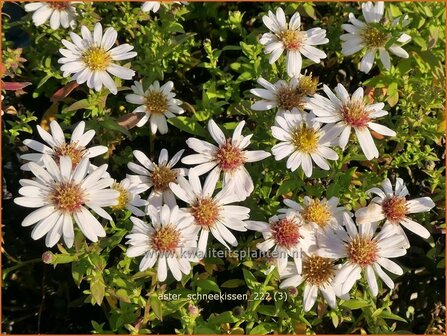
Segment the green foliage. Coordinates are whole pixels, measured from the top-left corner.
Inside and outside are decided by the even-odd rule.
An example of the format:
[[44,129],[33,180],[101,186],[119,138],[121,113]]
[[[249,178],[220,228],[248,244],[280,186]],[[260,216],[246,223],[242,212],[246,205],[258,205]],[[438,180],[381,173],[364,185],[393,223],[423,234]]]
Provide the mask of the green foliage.
[[[408,185],[411,197],[430,196],[438,205],[430,212],[413,216],[433,234],[427,241],[411,236],[412,253],[398,260],[407,273],[393,279],[397,285],[394,291],[381,287],[377,299],[361,286],[353,289],[350,301],[339,301],[337,309],[331,309],[322,301],[317,301],[317,308],[305,314],[302,304],[303,288],[294,293],[279,289],[279,276],[276,271],[268,274],[269,261],[249,255],[244,257],[206,258],[178,283],[170,277],[166,283],[157,283],[155,270],[138,271],[138,260],[127,258],[124,237],[131,229],[130,212],[114,213],[115,222],[106,224],[107,237],[96,243],[87,243],[78,231],[74,248],[65,250],[60,244],[49,263],[56,268],[48,271],[68,273],[64,280],[80,288],[77,296],[86,305],[99,305],[106,316],[84,327],[83,332],[148,334],[153,333],[245,334],[290,333],[417,333],[432,332],[437,316],[432,313],[438,302],[444,305],[444,221],[445,71],[445,8],[443,3],[398,2],[386,4],[387,14],[396,17],[407,14],[411,21],[403,30],[413,38],[405,47],[411,56],[407,59],[393,57],[390,71],[377,64],[368,76],[357,71],[360,56],[342,57],[339,37],[349,12],[359,13],[360,7],[357,3],[310,3],[302,2],[283,5],[288,16],[298,10],[306,30],[317,25],[326,29],[330,43],[322,47],[329,56],[319,65],[304,60],[304,68],[332,88],[340,81],[352,90],[362,85],[374,100],[385,102],[388,115],[380,121],[397,132],[391,140],[375,138],[380,154],[379,160],[367,161],[353,138],[344,152],[337,150],[340,160],[331,162],[329,171],[316,169],[312,177],[306,179],[301,169],[290,173],[283,160],[278,162],[272,157],[247,167],[256,187],[252,195],[241,205],[251,208],[250,219],[265,220],[277,212],[285,196],[301,203],[304,197],[339,197],[341,204],[354,211],[370,202],[366,192],[387,177],[402,177]],[[169,133],[163,136],[150,134],[150,127],[130,128],[123,120],[135,107],[124,100],[132,81],[115,80],[120,92],[115,96],[104,90],[98,93],[84,85],[68,90],[69,78],[64,78],[57,62],[61,39],[69,37],[66,29],[52,30],[47,26],[33,27],[29,14],[17,23],[3,16],[3,32],[19,24],[30,40],[22,52],[27,61],[15,75],[32,83],[32,88],[16,94],[4,91],[6,106],[13,105],[18,113],[3,116],[3,156],[16,170],[20,165],[15,154],[24,152],[23,140],[32,136],[37,139],[35,124],[46,128],[51,120],[57,119],[68,132],[77,121],[85,120],[88,128],[97,131],[93,143],[108,146],[109,152],[94,164],[108,161],[110,174],[117,179],[125,177],[127,162],[133,161],[132,150],[140,149],[154,159],[164,146],[173,153],[185,147],[185,140],[191,136],[211,140],[206,127],[208,119],[215,119],[229,137],[239,120],[247,120],[246,132],[253,133],[251,148],[269,150],[276,142],[269,129],[274,122],[275,111],[257,112],[249,109],[255,98],[249,92],[260,76],[272,82],[286,77],[284,57],[271,66],[258,39],[266,30],[260,18],[279,4],[265,3],[216,3],[163,4],[158,13],[142,13],[139,3],[125,2],[79,4],[84,14],[78,22],[91,28],[99,20],[104,27],[111,26],[118,30],[119,42],[132,44],[139,55],[126,67],[131,67],[146,86],[157,80],[161,82],[173,80],[178,98],[184,102],[185,115],[169,119]],[[26,273],[26,260],[36,258],[30,254],[6,259],[2,279],[8,284],[18,272]],[[259,237],[252,232],[238,234],[239,250],[254,250]],[[210,301],[194,299],[195,294],[239,294],[244,296],[236,300]],[[13,43],[3,36],[4,60],[10,58]],[[24,245],[31,239],[23,227],[19,237]],[[5,250],[15,243],[12,237],[5,236]],[[61,88],[65,94],[53,96]],[[223,248],[219,243],[213,242],[217,249]],[[63,325],[57,331],[67,332]]]

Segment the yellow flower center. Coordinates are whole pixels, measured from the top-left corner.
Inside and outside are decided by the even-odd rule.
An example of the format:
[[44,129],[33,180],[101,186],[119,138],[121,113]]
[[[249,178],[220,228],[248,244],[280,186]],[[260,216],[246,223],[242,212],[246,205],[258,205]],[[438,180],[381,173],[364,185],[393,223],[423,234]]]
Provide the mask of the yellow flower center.
[[333,278],[335,274],[335,269],[334,264],[332,260],[315,255],[312,255],[305,258],[303,262],[303,274],[306,279],[311,285],[315,285],[320,287],[325,285],[329,283]]
[[152,173],[151,176],[151,180],[155,191],[160,191],[162,192],[168,189],[169,185],[171,182],[175,182],[177,178],[177,172],[166,166],[155,166],[155,168]]
[[385,33],[379,30],[378,28],[370,26],[366,26],[362,31],[360,35],[363,41],[367,48],[377,48],[384,47],[388,40],[388,34]]
[[298,87],[299,91],[306,95],[311,96],[315,94],[318,86],[319,82],[318,78],[314,77],[311,75],[304,75],[299,78]]
[[332,218],[332,215],[328,206],[326,202],[321,202],[317,199],[310,201],[309,205],[306,206],[301,214],[305,221],[309,223],[311,222],[315,223],[322,228],[326,226]]
[[84,203],[84,196],[80,185],[70,182],[57,183],[51,192],[49,197],[50,201],[58,211],[69,214],[73,214],[80,210],[81,207]]
[[296,128],[292,135],[292,142],[296,150],[309,154],[315,152],[318,146],[318,142],[320,137],[319,133],[311,127],[307,127],[304,123],[302,125]]
[[82,60],[90,70],[97,71],[102,71],[106,70],[111,63],[112,59],[109,53],[101,48],[97,47],[90,47],[82,56]]
[[119,195],[117,199],[118,203],[114,206],[112,206],[112,209],[116,211],[118,210],[122,210],[126,208],[130,198],[129,192],[119,183],[114,182],[111,188],[119,192]]
[[305,37],[304,33],[300,31],[290,30],[284,30],[278,35],[279,39],[287,50],[297,50],[301,47]]
[[61,156],[69,156],[72,162],[72,167],[75,168],[84,156],[85,152],[85,148],[78,146],[76,142],[74,143],[64,143],[61,145],[53,149],[56,162],[59,164]]
[[162,92],[156,91],[150,91],[146,97],[146,107],[149,112],[155,114],[164,114],[168,109],[168,101],[164,94]]
[[155,230],[150,239],[150,244],[151,248],[158,252],[166,253],[169,252],[174,252],[176,248],[180,247],[180,232],[173,227],[169,226],[164,226]]
[[222,170],[226,171],[230,171],[234,170],[238,168],[245,163],[245,158],[242,151],[238,147],[231,145],[231,139],[228,139],[225,144],[220,147],[217,151],[215,156],[219,166]]
[[195,223],[205,229],[209,229],[214,226],[219,217],[219,208],[213,199],[209,198],[202,198],[197,201],[191,208],[190,210],[195,220]]
[[400,221],[404,219],[407,212],[406,200],[405,197],[393,196],[385,199],[382,204],[382,209],[386,217],[386,219],[392,223],[398,224]]
[[299,241],[300,237],[299,229],[300,227],[296,220],[292,218],[290,219],[284,218],[272,223],[271,224],[271,228],[272,236],[275,241],[278,245],[287,249],[295,246]]
[[377,260],[378,256],[378,248],[376,240],[372,240],[372,237],[368,236],[359,235],[352,240],[346,244],[347,256],[348,260],[352,263],[356,264],[362,267],[365,267],[372,264]]
[[342,106],[341,111],[341,117],[347,125],[356,128],[361,128],[366,127],[371,120],[368,113],[365,109],[365,105],[363,101],[359,100],[351,100],[346,104]]

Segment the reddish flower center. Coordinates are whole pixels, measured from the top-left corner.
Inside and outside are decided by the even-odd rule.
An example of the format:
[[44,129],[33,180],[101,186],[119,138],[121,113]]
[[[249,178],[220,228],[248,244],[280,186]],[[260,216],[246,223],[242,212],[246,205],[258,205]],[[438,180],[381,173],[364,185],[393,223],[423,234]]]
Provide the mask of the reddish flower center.
[[60,162],[60,157],[65,156],[69,156],[71,159],[72,163],[72,167],[75,168],[84,156],[85,152],[85,148],[81,147],[77,145],[77,142],[73,143],[64,143],[61,145],[52,149],[54,150],[55,160],[58,165]]
[[303,275],[306,277],[306,281],[313,285],[319,286],[323,286],[331,281],[335,273],[334,264],[332,260],[315,255],[312,255],[305,258],[303,262]]
[[52,1],[47,3],[50,8],[57,10],[64,10],[68,9],[69,5],[69,3],[67,2]]
[[216,222],[219,217],[219,208],[214,200],[210,198],[202,198],[197,201],[191,208],[190,210],[195,220],[195,223],[205,229],[210,229]]
[[174,252],[176,248],[180,247],[180,232],[174,228],[170,226],[163,226],[163,227],[156,229],[152,235],[150,239],[150,244],[152,248],[158,252]]
[[168,101],[163,93],[158,91],[150,91],[146,97],[146,107],[149,112],[155,114],[164,114],[168,109]]
[[155,168],[152,173],[151,176],[151,180],[155,191],[162,191],[160,192],[167,190],[169,186],[169,183],[177,181],[176,180],[177,176],[177,172],[166,166],[155,166]]
[[399,223],[403,219],[404,219],[407,212],[406,200],[405,197],[393,196],[385,199],[382,204],[382,208],[387,220],[393,223]]
[[352,240],[346,244],[347,253],[347,257],[349,261],[362,267],[364,267],[373,264],[377,260],[378,256],[378,248],[376,240],[372,240],[372,237],[360,235],[356,237]]
[[242,151],[238,147],[231,145],[231,139],[228,139],[225,144],[220,147],[217,151],[215,155],[217,161],[220,168],[224,171],[230,171],[234,170],[238,168],[245,163],[245,158]]
[[302,45],[304,39],[304,35],[303,32],[292,30],[285,30],[280,33],[279,36],[280,41],[282,42],[286,50],[299,50]]
[[299,225],[293,218],[291,219],[287,218],[283,218],[271,224],[271,228],[272,236],[276,243],[280,246],[288,249],[296,245],[301,237],[299,231]]
[[326,202],[321,202],[317,199],[310,201],[309,205],[306,206],[301,214],[306,222],[312,222],[318,225],[323,228],[327,225],[332,217],[332,215]]
[[64,213],[73,214],[80,210],[81,207],[84,203],[84,198],[82,190],[80,185],[69,182],[65,182],[56,184],[49,197],[52,203],[56,209]]
[[362,128],[366,126],[371,120],[368,113],[365,109],[365,105],[363,101],[359,100],[352,100],[342,106],[341,111],[341,116],[346,124],[355,128]]

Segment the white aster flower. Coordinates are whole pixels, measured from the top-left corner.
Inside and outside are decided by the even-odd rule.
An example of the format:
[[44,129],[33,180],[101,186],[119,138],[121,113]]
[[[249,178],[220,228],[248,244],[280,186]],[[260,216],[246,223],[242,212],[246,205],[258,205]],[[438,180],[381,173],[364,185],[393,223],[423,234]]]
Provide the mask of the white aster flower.
[[159,10],[161,3],[162,2],[154,1],[147,1],[146,3],[145,1],[141,7],[142,11],[146,12],[150,12],[151,11],[155,13]]
[[110,188],[119,192],[119,196],[117,198],[117,204],[111,208],[116,211],[127,209],[131,211],[135,216],[144,216],[145,212],[138,208],[139,207],[147,206],[148,202],[142,199],[139,194],[143,192],[148,189],[142,184],[133,184],[127,177],[118,183],[114,182]]
[[430,232],[423,226],[407,217],[407,215],[415,213],[427,212],[431,210],[435,205],[430,197],[425,197],[408,200],[406,198],[409,194],[408,190],[401,178],[397,178],[394,191],[390,179],[385,179],[382,184],[382,189],[378,188],[372,188],[366,192],[370,194],[375,194],[378,196],[373,198],[372,203],[367,207],[357,210],[355,214],[359,224],[381,221],[385,218],[385,223],[384,227],[389,225],[393,226],[401,233],[405,240],[406,248],[410,247],[408,239],[401,225],[423,238],[426,239],[430,236]]
[[387,111],[383,110],[384,103],[366,104],[365,101],[363,88],[358,88],[350,98],[349,94],[342,84],[338,84],[335,90],[336,95],[324,84],[323,89],[328,98],[322,96],[317,94],[311,99],[308,107],[318,117],[314,120],[335,125],[327,132],[339,137],[339,146],[344,150],[349,140],[351,129],[354,129],[361,148],[368,161],[379,157],[379,153],[372,137],[369,129],[386,136],[396,136],[396,132],[387,127],[377,123],[373,122],[373,119],[387,115]]
[[249,151],[244,149],[249,145],[252,134],[247,136],[242,136],[242,130],[246,121],[241,121],[236,127],[231,138],[227,139],[222,131],[212,119],[208,123],[208,129],[211,136],[216,142],[218,146],[212,144],[195,138],[189,138],[186,142],[189,147],[198,153],[187,156],[182,159],[182,163],[195,165],[194,170],[199,176],[212,170],[211,174],[216,174],[218,177],[223,171],[223,187],[227,186],[232,191],[244,199],[251,194],[254,189],[252,178],[246,169],[244,164],[263,160],[272,154],[262,150]]
[[[95,130],[89,130],[84,133],[85,129],[85,122],[81,121],[74,129],[69,143],[66,142],[64,133],[61,127],[57,121],[53,120],[50,124],[51,135],[37,124],[37,130],[40,136],[46,143],[42,143],[31,139],[25,139],[23,142],[25,145],[39,153],[24,154],[20,156],[21,159],[34,162],[42,166],[44,165],[43,160],[44,155],[49,155],[59,164],[60,158],[63,156],[69,156],[73,165],[73,168],[77,166],[80,161],[84,158],[88,158],[90,159],[106,153],[109,149],[105,146],[94,146],[89,148],[85,147],[91,142],[95,134]],[[20,166],[24,170],[29,170],[29,163]],[[97,167],[90,164],[90,170]]]
[[249,218],[250,209],[245,207],[233,205],[227,205],[240,200],[226,187],[213,196],[215,190],[219,175],[214,173],[210,173],[204,183],[203,188],[195,169],[190,169],[188,174],[189,180],[187,180],[182,176],[178,176],[178,184],[172,183],[170,185],[171,189],[177,197],[188,204],[188,208],[182,209],[186,218],[199,230],[200,234],[198,245],[199,252],[203,255],[206,251],[208,237],[210,232],[219,242],[229,249],[229,245],[234,246],[238,246],[238,241],[228,228],[238,231],[246,231],[246,225],[244,221]]
[[196,256],[197,233],[194,227],[189,224],[182,217],[177,206],[171,208],[166,204],[160,209],[149,207],[148,211],[151,221],[150,225],[135,217],[130,218],[134,225],[131,233],[125,237],[129,239],[127,243],[129,246],[126,253],[127,257],[135,257],[144,255],[139,265],[139,270],[142,271],[153,267],[157,262],[157,277],[160,282],[165,281],[169,270],[177,281],[181,281],[183,274],[188,274],[192,271],[190,262],[197,260]]
[[322,51],[314,47],[314,45],[321,45],[330,42],[326,37],[326,30],[319,28],[315,28],[305,31],[301,31],[301,20],[298,11],[292,17],[287,25],[285,14],[282,8],[278,7],[276,11],[276,16],[273,12],[269,11],[267,16],[263,16],[263,21],[266,26],[272,33],[264,33],[259,42],[265,46],[265,53],[270,55],[269,63],[271,64],[277,61],[285,50],[287,54],[287,74],[292,77],[300,75],[302,64],[302,55],[308,58],[314,62],[319,63],[321,59],[326,58],[326,54]]
[[[356,19],[353,13],[349,13],[349,20],[351,24],[343,24],[342,27],[348,33],[341,35],[342,45],[342,51],[343,55],[348,56],[354,54],[363,49],[365,50],[365,54],[361,60],[359,70],[367,74],[371,69],[374,63],[377,52],[384,67],[389,70],[391,66],[390,56],[388,51],[400,57],[405,58],[409,57],[408,53],[400,46],[412,39],[408,34],[402,33],[395,43],[388,46],[388,42],[392,39],[392,34],[385,27],[382,19],[384,14],[384,2],[380,1],[373,4],[372,2],[362,3],[362,10],[366,23]],[[391,30],[396,26],[399,20],[395,20],[392,25]]]
[[392,273],[399,275],[403,274],[402,268],[390,259],[401,256],[406,255],[405,241],[401,234],[391,226],[385,227],[376,235],[377,223],[367,223],[357,226],[348,214],[344,214],[344,222],[347,232],[341,231],[334,233],[327,230],[325,233],[317,232],[318,254],[323,257],[337,259],[346,258],[346,260],[335,277],[334,282],[340,284],[340,295],[348,293],[363,273],[366,277],[371,293],[375,297],[378,293],[377,274],[391,290],[394,288],[394,283],[390,277],[383,271],[382,267]]
[[261,99],[253,104],[250,108],[256,111],[271,110],[269,109],[278,108],[278,113],[282,113],[286,111],[291,111],[295,108],[302,111],[305,107],[309,96],[313,96],[317,90],[318,80],[310,75],[301,75],[297,77],[293,77],[288,81],[280,80],[273,84],[261,77],[257,81],[263,88],[250,89],[250,92]]
[[62,236],[67,246],[72,247],[74,239],[73,219],[87,239],[94,242],[98,241],[98,237],[105,237],[106,233],[102,225],[86,207],[92,210],[101,217],[111,221],[110,215],[101,208],[116,205],[118,192],[109,188],[113,182],[113,178],[102,178],[107,168],[107,163],[101,166],[88,175],[89,158],[83,158],[74,169],[70,157],[66,156],[60,157],[59,166],[50,156],[44,155],[43,160],[45,169],[33,162],[29,163],[29,169],[36,176],[36,180],[23,179],[19,181],[22,187],[18,192],[24,197],[18,197],[13,201],[20,206],[40,209],[34,211],[23,220],[22,226],[29,226],[37,223],[30,236],[36,240],[46,235],[46,246],[51,247],[55,245]]
[[184,110],[179,106],[183,103],[175,98],[176,94],[172,90],[174,86],[173,82],[169,81],[160,87],[159,81],[155,81],[146,91],[140,82],[135,81],[133,86],[131,86],[134,93],[132,94],[126,95],[126,100],[130,103],[140,105],[132,113],[144,112],[145,116],[135,125],[141,127],[150,120],[151,133],[155,134],[158,129],[161,134],[166,134],[168,131],[167,119],[175,117],[175,114],[183,114]]
[[312,175],[314,161],[321,169],[328,170],[330,169],[326,159],[333,160],[337,160],[338,156],[336,152],[330,148],[333,137],[325,128],[321,129],[321,124],[315,120],[313,113],[300,112],[295,109],[291,111],[275,117],[275,126],[271,127],[272,133],[275,138],[281,141],[278,145],[273,146],[272,151],[277,161],[281,160],[290,155],[285,166],[293,172],[301,166],[306,176],[309,177]]
[[[305,223],[302,217],[296,211],[288,211],[287,213],[273,216],[269,219],[269,223],[258,221],[247,221],[247,229],[257,231],[262,233],[264,241],[257,244],[257,248],[266,253],[274,259],[280,275],[282,275],[286,268],[289,256],[292,257],[300,274],[302,269],[302,257],[303,253],[311,253],[315,246],[315,236],[311,227]],[[273,248],[271,252],[268,251]]]
[[343,222],[343,214],[347,213],[352,216],[352,214],[346,210],[344,206],[338,207],[339,199],[336,197],[331,197],[328,201],[325,197],[321,200],[317,198],[313,199],[307,196],[304,196],[303,206],[290,199],[284,199],[284,204],[288,207],[278,210],[279,213],[286,213],[291,210],[295,211],[301,215],[306,224],[312,225],[317,229],[325,231],[328,230],[338,231]]
[[172,209],[176,204],[175,196],[171,190],[170,183],[173,182],[177,182],[177,177],[186,175],[187,170],[183,168],[173,168],[180,159],[184,151],[183,149],[178,152],[169,160],[168,151],[165,149],[161,149],[159,157],[158,164],[149,159],[143,152],[136,150],[133,153],[136,159],[141,165],[131,162],[127,163],[130,170],[139,175],[126,175],[132,184],[139,184],[144,187],[143,191],[153,188],[152,189],[148,198],[149,204],[159,209],[163,204],[168,204]]
[[129,80],[135,75],[134,71],[125,67],[115,64],[115,61],[127,60],[136,56],[137,52],[132,52],[133,46],[125,44],[112,48],[117,40],[117,33],[115,29],[111,27],[107,28],[103,35],[103,29],[101,24],[97,22],[92,33],[86,26],[81,26],[81,33],[82,37],[70,31],[71,43],[63,38],[62,43],[67,49],[60,48],[59,51],[64,57],[59,58],[58,63],[62,64],[61,69],[65,78],[74,73],[73,78],[79,85],[87,82],[87,87],[100,91],[103,85],[113,94],[117,94],[117,88],[109,73],[122,79]]
[[61,26],[64,28],[72,27],[71,28],[75,27],[76,10],[73,4],[80,3],[78,2],[50,1],[52,2],[33,2],[25,5],[25,12],[34,12],[32,16],[33,23],[37,26],[44,24],[49,18],[50,24],[51,29],[56,30]]
[[303,263],[302,272],[299,271],[294,263],[289,262],[281,277],[286,279],[280,284],[279,288],[283,289],[292,287],[295,288],[304,283],[303,304],[304,311],[308,311],[314,306],[317,298],[319,290],[331,308],[336,308],[336,295],[337,291],[336,284],[334,284],[334,279],[338,268],[331,259],[322,257],[314,254],[303,257]]
[[[141,7],[142,11],[146,12],[150,12],[151,11],[155,13],[160,9],[161,3],[162,2],[152,1],[147,1],[146,3],[145,1]],[[172,3],[177,4],[183,4],[185,5],[189,3],[185,1],[172,1]],[[163,1],[166,3],[170,3],[170,1]]]

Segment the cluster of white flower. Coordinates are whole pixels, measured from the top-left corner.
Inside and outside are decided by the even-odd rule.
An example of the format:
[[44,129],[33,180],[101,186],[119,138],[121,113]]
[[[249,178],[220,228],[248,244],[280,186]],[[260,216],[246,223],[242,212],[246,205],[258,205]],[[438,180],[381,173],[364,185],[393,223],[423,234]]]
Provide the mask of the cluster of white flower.
[[[16,204],[37,209],[23,220],[22,226],[36,225],[31,234],[33,240],[46,236],[46,246],[54,246],[62,237],[69,248],[74,242],[74,220],[86,238],[94,242],[107,234],[103,226],[87,208],[111,222],[112,218],[103,208],[116,212],[127,208],[132,214],[133,231],[128,236],[127,257],[143,256],[139,266],[141,272],[156,265],[158,281],[165,281],[169,270],[177,281],[191,272],[191,264],[206,252],[210,234],[225,247],[238,246],[238,241],[231,230],[242,232],[248,229],[261,232],[265,241],[257,245],[261,251],[274,253],[279,274],[285,279],[280,288],[304,284],[304,310],[312,309],[319,289],[330,306],[336,306],[336,297],[345,298],[363,272],[373,295],[378,293],[377,274],[390,289],[394,287],[393,281],[383,270],[402,275],[402,270],[391,258],[402,256],[410,246],[408,239],[400,225],[424,238],[430,237],[426,228],[407,217],[408,214],[429,211],[435,204],[427,197],[407,201],[408,191],[401,179],[397,179],[394,191],[388,179],[383,182],[382,189],[374,188],[368,191],[377,195],[368,207],[355,211],[356,225],[351,213],[339,204],[338,198],[312,199],[306,196],[302,205],[290,200],[283,201],[287,207],[266,222],[249,220],[250,209],[233,203],[242,202],[254,192],[254,184],[245,164],[261,161],[272,154],[262,150],[247,150],[253,134],[243,136],[244,121],[240,121],[229,138],[211,118],[208,123],[208,131],[215,144],[195,138],[186,139],[186,145],[196,153],[181,158],[184,150],[179,151],[170,160],[167,149],[161,149],[157,164],[139,150],[132,152],[139,163],[129,162],[127,167],[133,172],[118,184],[106,171],[107,165],[96,167],[88,160],[108,152],[105,146],[86,147],[96,134],[93,130],[85,132],[85,122],[80,122],[74,129],[68,144],[61,126],[55,121],[50,123],[51,134],[38,126],[38,133],[47,144],[28,139],[24,143],[38,153],[21,155],[28,162],[21,167],[36,176],[34,180],[21,180],[20,197],[15,199]],[[252,89],[252,93],[261,99],[252,105],[253,111],[278,109],[271,135],[280,141],[271,149],[276,160],[287,158],[287,168],[294,171],[301,166],[307,178],[312,176],[314,162],[321,169],[330,170],[328,160],[338,160],[338,155],[333,148],[336,144],[344,151],[353,128],[367,160],[380,156],[369,130],[388,136],[396,136],[394,131],[372,121],[387,114],[382,103],[365,103],[363,88],[358,88],[351,96],[342,84],[338,84],[334,92],[324,84],[323,91],[327,97],[316,94],[318,82],[311,75],[301,74],[302,55],[317,63],[327,55],[313,46],[328,43],[325,30],[318,28],[302,31],[300,15],[295,13],[288,24],[283,9],[278,8],[275,14],[270,11],[262,20],[271,32],[263,35],[260,41],[273,64],[286,50],[288,80],[280,80],[273,84],[262,78],[257,81],[264,88]],[[132,79],[135,72],[114,62],[132,58],[137,55],[130,44],[115,46],[118,34],[112,27],[104,31],[98,22],[91,33],[85,26],[81,27],[81,36],[70,32],[71,41],[61,40],[67,49],[60,49],[62,69],[65,77],[74,74],[73,79],[98,91],[104,87],[116,94],[118,90],[110,74],[123,79]],[[366,54],[361,63],[361,70],[367,72],[371,69],[376,50],[387,70],[391,66],[387,49],[403,58],[405,53],[397,43],[404,43],[410,39],[405,33],[388,47],[392,35],[379,25],[383,15],[384,3],[362,3],[366,24],[350,16],[350,23],[342,27],[350,33],[342,36],[344,54],[351,54],[366,48]],[[136,126],[141,127],[149,121],[152,133],[168,133],[167,119],[184,112],[172,91],[174,85],[170,80],[162,86],[157,80],[146,88],[136,80],[125,100],[138,106],[133,113],[145,113]],[[26,11],[36,11],[32,17],[36,25],[44,23],[51,15],[50,24],[52,28],[73,26],[74,9],[70,3],[55,4],[35,3],[26,5]],[[146,2],[142,10],[157,12],[160,2]],[[180,160],[191,168],[174,168]],[[150,216],[150,224],[136,217]],[[185,203],[185,208],[178,208],[177,198]],[[148,191],[147,201],[139,195]],[[199,178],[206,174],[203,184]],[[377,231],[382,220],[385,224]]]
[[[86,147],[96,134],[92,129],[84,133],[86,123],[80,122],[75,128],[68,143],[61,127],[55,120],[50,123],[51,134],[37,125],[38,133],[47,144],[28,139],[23,142],[38,153],[25,154],[20,157],[28,162],[21,169],[31,171],[37,180],[20,180],[22,187],[19,192],[23,196],[15,199],[16,203],[26,207],[39,208],[24,219],[22,226],[28,226],[37,223],[31,235],[33,239],[39,239],[46,234],[46,246],[53,247],[62,236],[67,246],[72,247],[74,239],[73,219],[87,239],[95,242],[106,233],[99,221],[87,210],[86,206],[102,217],[112,221],[112,217],[102,208],[107,207],[114,212],[126,209],[136,216],[150,215],[151,226],[136,217],[131,217],[134,227],[128,242],[131,246],[126,254],[131,257],[145,255],[139,267],[142,271],[158,262],[157,270],[159,281],[165,281],[167,274],[167,266],[177,280],[191,269],[190,262],[197,260],[197,256],[206,254],[209,232],[226,247],[237,246],[237,240],[230,230],[245,231],[250,208],[229,204],[243,200],[251,194],[254,188],[252,179],[245,167],[245,163],[258,162],[271,154],[260,150],[250,151],[246,149],[250,144],[251,135],[242,136],[244,121],[240,122],[228,140],[214,121],[210,120],[208,126],[211,137],[216,141],[217,146],[195,138],[187,139],[188,146],[199,153],[184,157],[182,162],[196,166],[189,169],[174,167],[180,160],[184,150],[180,151],[169,160],[167,149],[161,149],[158,163],[154,163],[142,151],[134,151],[134,156],[140,164],[129,162],[128,167],[135,175],[130,174],[118,184],[106,173],[107,164],[98,168],[90,163],[89,159],[107,152],[107,146]],[[176,197],[187,204],[186,208],[178,209]],[[215,194],[216,186],[221,176],[223,188]],[[199,176],[209,172],[202,188]],[[150,189],[147,200],[142,199],[140,194]]]
[[[56,30],[61,26],[64,28],[74,28],[76,25],[76,18],[78,14],[75,5],[81,3],[81,1],[53,1],[49,2],[34,2],[25,5],[25,12],[33,12],[32,18],[33,22],[36,26],[40,26],[50,19],[50,25],[51,29]],[[143,12],[152,12],[156,13],[161,7],[161,2],[153,1],[147,1],[140,7]],[[187,4],[187,2],[172,1],[172,3],[180,3]],[[165,1],[165,3],[169,3],[169,1]]]
[[[273,84],[262,78],[257,81],[263,88],[251,89],[252,94],[262,99],[252,105],[253,111],[277,109],[277,113],[272,131],[273,136],[281,142],[271,149],[277,161],[288,157],[287,167],[293,171],[301,166],[307,178],[312,175],[313,162],[322,169],[329,170],[330,168],[326,160],[338,160],[338,155],[331,147],[338,145],[343,151],[349,141],[351,130],[354,130],[361,148],[367,160],[371,160],[380,156],[372,136],[370,130],[382,135],[395,136],[396,132],[373,121],[389,113],[383,109],[385,103],[374,103],[368,104],[365,100],[363,87],[358,88],[351,96],[342,84],[338,84],[333,93],[328,86],[323,85],[323,90],[327,97],[316,94],[318,82],[310,76],[301,73],[301,54],[317,63],[327,55],[311,45],[327,44],[326,31],[320,28],[313,28],[307,31],[300,31],[301,20],[298,13],[293,14],[288,25],[283,10],[279,7],[274,15],[271,11],[263,18],[264,24],[272,31],[261,36],[260,43],[265,45],[265,53],[270,54],[270,63],[275,62],[286,49],[287,53],[287,73],[292,78],[288,81],[280,80]],[[360,68],[368,72],[372,67],[376,50],[379,50],[381,58],[387,69],[390,68],[389,54],[384,47],[392,37],[392,33],[385,33],[385,28],[379,25],[384,11],[384,2],[379,2],[375,5],[369,2],[361,4],[367,24],[362,23],[350,13],[350,19],[354,26],[347,24],[342,27],[351,33],[342,35],[344,55],[350,55],[364,48],[368,50]],[[394,43],[389,50],[404,57],[404,50]],[[410,38],[407,34],[402,34],[396,42],[407,43]],[[393,27],[397,26],[399,20],[394,20]],[[321,128],[321,123],[327,124]],[[369,66],[363,65],[366,61]]]
[[[306,312],[315,305],[319,289],[330,307],[335,307],[337,296],[343,299],[349,299],[349,292],[364,272],[372,295],[378,295],[377,274],[389,288],[394,288],[394,283],[381,267],[392,273],[402,275],[403,269],[390,259],[404,255],[410,246],[408,239],[399,224],[424,238],[429,238],[429,230],[405,216],[412,213],[429,211],[435,205],[429,197],[407,201],[408,190],[398,177],[394,193],[389,179],[383,181],[383,190],[374,188],[369,191],[378,195],[369,206],[356,211],[357,224],[352,220],[353,215],[342,207],[338,207],[339,200],[334,197],[329,200],[310,199],[306,195],[303,206],[291,200],[284,200],[288,208],[279,210],[279,214],[270,218],[268,223],[260,221],[247,221],[247,228],[262,233],[264,241],[256,245],[261,251],[271,253],[280,276],[285,278],[280,288],[297,287],[304,283],[303,305]],[[273,84],[262,78],[257,79],[262,88],[251,89],[251,93],[262,99],[252,104],[252,109],[258,111],[276,109],[275,125],[271,127],[272,136],[281,141],[271,149],[277,161],[289,157],[285,166],[293,172],[301,166],[307,178],[312,176],[313,162],[322,169],[330,170],[327,160],[337,160],[339,155],[331,148],[337,144],[344,151],[353,128],[365,157],[369,160],[379,157],[379,153],[371,135],[370,130],[382,135],[395,136],[396,132],[373,121],[377,118],[387,115],[383,103],[366,103],[363,90],[360,86],[351,96],[342,84],[338,84],[333,92],[328,86],[323,85],[324,96],[316,94],[318,82],[311,75],[301,74],[302,55],[317,63],[326,57],[325,53],[312,46],[328,43],[325,30],[318,28],[302,31],[299,13],[295,13],[288,24],[283,10],[279,7],[275,14],[270,11],[262,20],[270,31],[261,37],[260,43],[265,46],[265,53],[270,55],[270,63],[274,63],[286,50],[288,80],[280,80]],[[360,70],[368,74],[373,65],[375,55],[378,50],[380,58],[387,71],[391,66],[390,57],[386,49],[401,57],[409,56],[400,46],[411,39],[406,33],[396,37],[394,44],[388,45],[395,36],[381,21],[384,13],[384,2],[361,4],[366,24],[356,19],[351,12],[349,16],[351,24],[342,25],[349,34],[341,35],[343,47],[342,53],[347,56],[366,48],[366,53],[360,64]],[[392,28],[398,27],[400,20],[392,22]],[[385,223],[377,234],[378,226],[385,218]]]
[[[345,300],[349,299],[349,293],[363,272],[373,297],[378,294],[378,284],[376,274],[391,290],[395,284],[382,268],[397,275],[403,275],[403,270],[399,265],[390,259],[405,255],[410,245],[400,224],[421,237],[428,238],[430,234],[426,228],[407,217],[408,214],[430,211],[435,205],[428,196],[407,201],[408,191],[401,178],[397,178],[394,191],[388,178],[382,184],[383,189],[373,188],[367,192],[378,194],[367,207],[357,210],[355,215],[357,224],[353,221],[352,214],[343,207],[338,207],[339,200],[334,197],[328,200],[312,199],[305,196],[303,206],[287,198],[284,202],[287,208],[279,210],[279,214],[270,218],[269,223],[254,221],[247,221],[247,228],[262,233],[264,241],[256,245],[262,251],[267,252],[274,247],[270,254],[274,257],[279,274],[284,279],[279,288],[297,287],[304,283],[303,305],[306,312],[310,310],[316,302],[318,291],[321,291],[326,301],[331,307],[335,307],[337,296]],[[378,225],[386,220],[378,233]],[[291,256],[294,262],[288,261]]]

